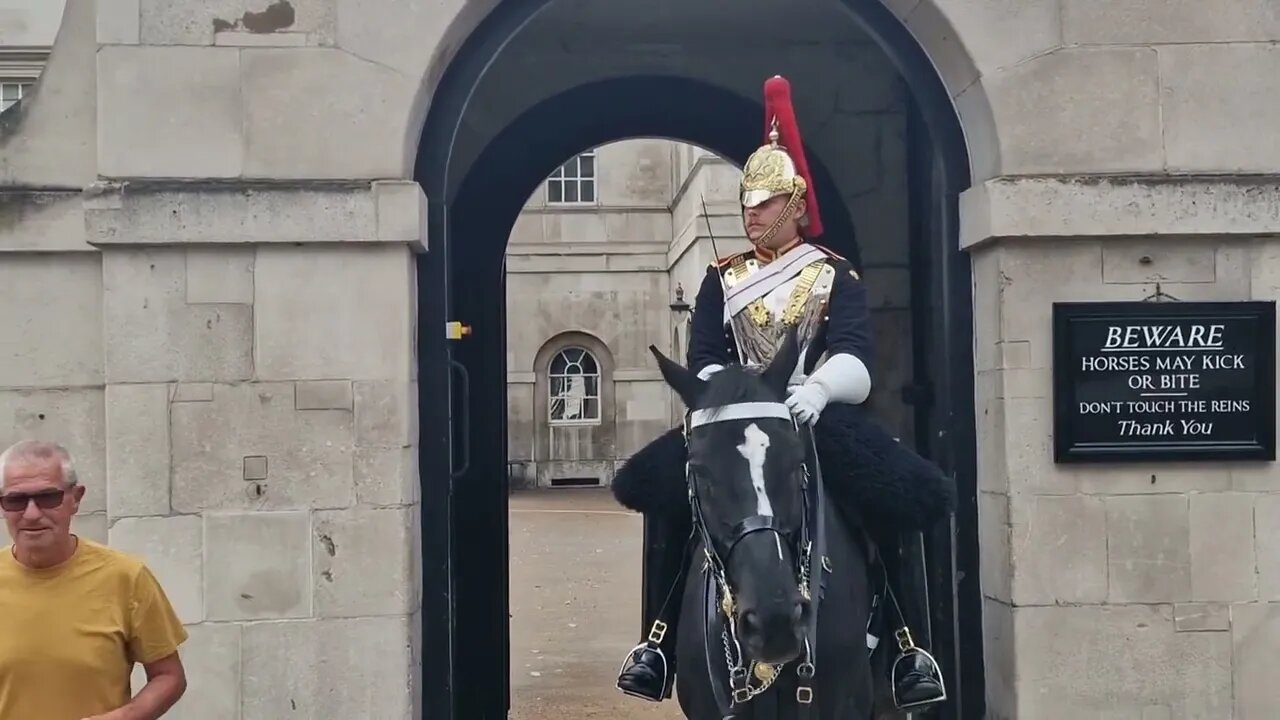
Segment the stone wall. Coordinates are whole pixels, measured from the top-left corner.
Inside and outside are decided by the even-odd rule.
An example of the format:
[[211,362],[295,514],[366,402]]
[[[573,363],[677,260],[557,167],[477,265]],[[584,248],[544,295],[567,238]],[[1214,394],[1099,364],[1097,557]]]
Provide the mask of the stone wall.
[[[5,193],[5,208],[26,221],[3,228],[0,322],[10,340],[0,358],[0,446],[32,435],[65,443],[74,455],[87,493],[74,529],[148,561],[193,637],[184,652],[192,687],[174,712],[183,717],[277,718],[290,714],[405,717],[412,713],[419,651],[415,628],[421,588],[418,531],[415,249],[421,249],[422,194],[414,183],[241,187],[102,183],[87,200],[46,193]],[[56,221],[64,209],[83,218],[78,225]],[[296,663],[299,656],[326,657],[325,663]]]
[[[979,505],[990,718],[1166,717],[1171,718],[1263,718],[1275,713],[1276,653],[1280,638],[1280,479],[1273,463],[1215,463],[1055,465],[1053,459],[1051,307],[1054,301],[1143,300],[1159,289],[1180,300],[1242,301],[1280,298],[1280,241],[1243,234],[1198,233],[1196,224],[1236,231],[1260,213],[1271,215],[1273,185],[1242,187],[1228,181],[1063,183],[1031,180],[995,184],[968,197],[973,218],[988,212],[995,219],[984,233],[1000,237],[973,247],[979,448]],[[1234,199],[1229,224],[1214,224],[1214,204]],[[1177,207],[1205,208],[1180,220]],[[1070,239],[1036,239],[1030,235],[1060,233]],[[1042,214],[1045,207],[1055,207],[1056,222]],[[1155,237],[1132,237],[1138,226]],[[1095,224],[1092,238],[1077,224]],[[1137,209],[1146,221],[1123,217]]]

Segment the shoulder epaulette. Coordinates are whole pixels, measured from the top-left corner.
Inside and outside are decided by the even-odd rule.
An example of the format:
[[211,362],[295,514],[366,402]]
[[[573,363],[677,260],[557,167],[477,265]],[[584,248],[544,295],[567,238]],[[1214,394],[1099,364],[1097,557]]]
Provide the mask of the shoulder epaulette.
[[848,259],[827,247],[816,243],[810,242],[809,244],[831,257],[838,260],[846,261]]
[[[827,247],[815,243],[811,243],[812,245],[831,258],[835,260],[848,263],[849,262],[846,258]],[[853,268],[851,262],[849,272],[850,276],[857,280],[861,280],[859,273]]]
[[740,258],[745,259],[753,255],[754,251],[748,249],[747,251],[735,253],[718,259],[709,265],[718,269],[724,269]]

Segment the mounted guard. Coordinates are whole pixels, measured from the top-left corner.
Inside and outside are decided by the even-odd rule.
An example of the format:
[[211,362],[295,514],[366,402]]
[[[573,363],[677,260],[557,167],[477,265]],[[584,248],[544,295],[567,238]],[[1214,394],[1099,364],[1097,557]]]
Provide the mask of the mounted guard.
[[[764,83],[766,141],[745,163],[740,191],[744,227],[754,249],[723,258],[709,266],[696,298],[687,358],[688,369],[704,380],[729,365],[768,366],[791,330],[802,350],[788,385],[786,404],[796,421],[812,427],[824,484],[842,513],[878,545],[904,531],[926,530],[954,508],[954,488],[938,468],[899,443],[860,406],[870,395],[873,337],[865,287],[849,260],[811,241],[824,231],[786,80],[777,75]],[[679,602],[688,569],[691,531],[683,433],[676,427],[637,453],[619,471],[612,487],[621,504],[646,514],[644,573],[644,640],[629,653],[616,684],[622,692],[658,703],[671,696],[673,684]],[[900,610],[894,627],[899,652],[890,671],[894,702],[902,709],[942,702],[947,697],[941,672],[930,653],[916,646]],[[885,606],[899,607],[894,592],[889,592]]]

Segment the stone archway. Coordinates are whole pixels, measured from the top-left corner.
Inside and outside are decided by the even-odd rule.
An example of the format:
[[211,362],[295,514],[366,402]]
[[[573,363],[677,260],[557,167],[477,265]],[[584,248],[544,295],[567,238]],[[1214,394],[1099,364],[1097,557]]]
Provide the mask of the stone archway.
[[[469,690],[467,677],[485,676],[506,665],[507,635],[495,620],[505,616],[505,581],[494,578],[494,569],[506,566],[505,548],[480,539],[506,537],[505,498],[500,488],[479,481],[500,468],[477,465],[476,458],[501,456],[503,431],[495,382],[476,379],[502,377],[501,312],[484,300],[499,286],[501,247],[528,192],[565,157],[601,142],[635,135],[664,136],[706,146],[724,157],[741,162],[760,140],[759,110],[748,113],[740,135],[706,126],[693,115],[711,115],[710,86],[687,96],[680,88],[697,82],[680,76],[620,77],[588,82],[540,102],[524,114],[497,125],[491,118],[463,121],[477,106],[476,89],[490,63],[484,53],[503,48],[508,41],[483,34],[469,40],[442,81],[425,126],[417,164],[428,203],[428,236],[437,239],[439,252],[422,258],[420,316],[428,328],[456,319],[477,329],[460,344],[429,338],[420,347],[424,367],[442,367],[444,357],[458,361],[465,370],[421,376],[423,426],[444,429],[430,449],[423,444],[424,528],[429,567],[451,567],[461,559],[451,547],[467,547],[468,566],[452,575],[457,611],[442,598],[424,604],[424,626],[431,636],[467,632],[467,645],[456,645],[453,658],[426,658],[427,695],[478,717],[505,710],[504,698]],[[921,278],[941,293],[928,303],[937,309],[922,332],[940,343],[933,369],[946,429],[931,441],[931,454],[955,472],[969,497],[974,496],[974,446],[968,264],[958,249],[957,196],[970,180],[967,155],[953,105],[936,75],[923,88],[912,86],[915,137],[932,139],[932,149],[909,160],[924,181],[918,196],[920,221],[914,230],[937,260],[921,267]],[[970,717],[983,703],[981,606],[978,588],[976,504],[970,501],[962,510],[958,541],[944,528],[934,540],[932,583],[957,590],[934,600],[937,624],[949,634],[957,612],[967,619],[947,643],[953,669],[965,677],[952,685]],[[480,149],[460,158],[457,143],[486,121],[501,130]],[[882,8],[870,10],[867,25],[888,24],[888,46],[910,39]],[[917,74],[933,68],[913,43],[896,65]],[[450,454],[468,459],[464,475],[450,481]],[[499,11],[486,27],[519,27],[530,18],[503,20]],[[475,452],[475,437],[489,438],[489,451]],[[466,522],[467,539],[449,535]],[[429,500],[448,496],[453,507]],[[837,212],[842,203],[831,202],[825,208]],[[463,595],[485,600],[458,602]],[[962,569],[953,579],[953,561]],[[439,400],[452,397],[452,408]]]

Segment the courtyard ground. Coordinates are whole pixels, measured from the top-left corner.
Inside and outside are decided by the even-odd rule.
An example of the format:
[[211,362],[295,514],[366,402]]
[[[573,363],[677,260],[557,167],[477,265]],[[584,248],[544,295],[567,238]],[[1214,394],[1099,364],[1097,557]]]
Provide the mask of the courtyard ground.
[[642,517],[618,506],[606,488],[523,490],[510,496],[511,687],[512,695],[511,720],[592,720],[672,720],[683,717],[674,699],[656,705],[621,694],[613,685],[622,660],[637,639],[640,622]]

